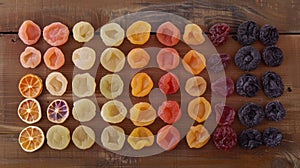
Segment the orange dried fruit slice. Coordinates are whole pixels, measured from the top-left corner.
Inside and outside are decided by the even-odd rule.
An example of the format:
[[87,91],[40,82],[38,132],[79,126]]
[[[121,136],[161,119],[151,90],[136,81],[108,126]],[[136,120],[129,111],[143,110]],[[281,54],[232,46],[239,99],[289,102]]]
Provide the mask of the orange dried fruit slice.
[[204,56],[198,52],[194,50],[190,50],[184,57],[182,61],[184,68],[189,72],[195,75],[199,74],[206,66],[206,60]]
[[132,69],[136,69],[145,67],[149,62],[150,60],[150,56],[147,52],[147,51],[141,48],[135,48],[133,49],[128,53],[127,58],[128,63]]
[[19,135],[18,141],[22,149],[26,152],[33,152],[41,148],[44,143],[45,137],[43,132],[39,127],[35,126],[28,126],[21,131]]
[[22,121],[28,124],[32,124],[38,122],[41,118],[42,117],[41,108],[39,103],[36,99],[28,98],[20,102],[19,106],[18,107],[18,115]]
[[210,137],[210,135],[206,128],[202,125],[200,124],[196,126],[191,126],[189,132],[187,133],[186,138],[188,145],[191,148],[200,148],[204,146],[209,141]]
[[47,50],[44,54],[44,60],[45,64],[48,68],[52,70],[56,70],[63,66],[65,62],[65,57],[63,53],[59,48],[55,47],[52,47],[48,49]]
[[139,126],[146,126],[152,124],[155,120],[157,116],[156,115],[156,111],[152,106],[152,105],[146,102],[142,102],[135,104],[130,110],[130,119],[133,123],[134,125]]
[[43,33],[43,37],[44,39],[49,45],[54,46],[60,46],[64,44],[68,41],[69,34],[69,30],[68,27],[60,22],[54,22],[49,25],[45,27],[44,26]]
[[49,121],[58,124],[62,123],[68,118],[69,114],[69,109],[68,105],[66,101],[61,99],[57,99],[53,101],[49,104],[49,105],[47,109],[47,117]]
[[38,97],[41,93],[43,88],[43,83],[41,78],[36,75],[32,74],[26,74],[28,75],[23,76],[20,81],[18,87],[20,92],[23,97],[28,98],[34,98]]
[[24,51],[21,53],[20,58],[21,65],[25,68],[34,68],[38,66],[40,64],[41,60],[41,52],[35,48],[33,47],[26,47]]
[[41,30],[39,26],[37,24],[30,20],[25,20],[20,27],[19,30],[18,34],[20,38],[23,42],[24,43],[28,45],[32,45],[36,43],[39,39],[41,34]]
[[151,90],[153,87],[153,82],[150,76],[146,73],[137,73],[133,78],[131,82],[131,85],[132,91],[131,91],[133,96],[139,97],[143,97],[149,94]]
[[206,120],[208,120],[207,119],[211,113],[211,106],[209,102],[203,97],[197,97],[189,102],[188,107],[188,113],[190,117],[200,123]]
[[146,43],[149,39],[150,38],[151,26],[148,22],[142,21],[137,21],[133,23],[128,27],[128,28],[126,32],[126,36],[129,41],[133,44],[136,44],[141,45]]

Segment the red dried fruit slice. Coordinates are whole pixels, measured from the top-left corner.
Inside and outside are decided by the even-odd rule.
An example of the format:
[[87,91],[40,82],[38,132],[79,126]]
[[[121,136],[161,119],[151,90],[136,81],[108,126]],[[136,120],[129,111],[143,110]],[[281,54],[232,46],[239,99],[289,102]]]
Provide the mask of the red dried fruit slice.
[[48,107],[47,110],[47,117],[49,121],[55,123],[59,124],[62,123],[68,118],[69,114],[69,109],[68,105],[66,101],[61,99],[57,99],[53,101],[52,101]]
[[214,25],[209,29],[210,36],[209,34],[210,41],[211,40],[214,46],[216,46],[216,47],[221,45],[224,44],[228,37],[230,32],[230,28],[229,25],[228,25],[224,23],[218,23]]
[[44,26],[43,33],[43,37],[44,39],[49,45],[54,46],[60,46],[64,44],[68,41],[69,34],[69,30],[67,26],[59,22],[55,22],[51,24],[45,27]]
[[179,88],[179,81],[177,77],[173,74],[169,72],[169,73],[166,74],[161,77],[158,84],[161,91],[165,94],[172,94],[177,92]]
[[213,140],[216,147],[221,150],[227,151],[231,149],[235,146],[236,146],[237,142],[237,136],[235,132],[231,127],[227,126],[223,126],[216,129],[213,135]]
[[32,45],[36,43],[39,39],[41,34],[41,30],[39,26],[37,24],[30,20],[27,20],[23,22],[19,29],[19,30],[18,34],[20,38],[24,43],[28,45]]
[[65,62],[65,57],[63,53],[59,48],[56,47],[52,47],[50,48],[45,52],[44,57],[44,61],[47,67],[52,70],[56,70],[63,66]]
[[178,53],[175,49],[171,48],[162,48],[157,55],[157,62],[159,66],[160,69],[165,70],[171,70],[176,68],[179,64],[179,58],[180,58]]
[[169,124],[172,124],[176,122],[180,119],[182,114],[178,103],[175,101],[164,101],[160,107],[158,109],[158,116],[165,122]]
[[179,42],[180,38],[180,31],[175,25],[170,22],[166,22],[162,24],[158,27],[158,28],[156,32],[156,36],[160,43],[167,46],[173,46],[177,44]]
[[157,144],[162,148],[167,151],[174,149],[178,144],[180,141],[180,132],[174,126],[170,125],[166,125],[159,130],[157,134]]
[[228,125],[230,126],[234,121],[236,113],[234,109],[230,107],[220,103],[218,104],[216,104],[214,110],[215,108],[216,118],[216,122],[220,125]]
[[41,52],[33,47],[26,47],[24,51],[21,53],[20,58],[21,65],[25,68],[34,68],[38,66],[40,64],[41,60]]

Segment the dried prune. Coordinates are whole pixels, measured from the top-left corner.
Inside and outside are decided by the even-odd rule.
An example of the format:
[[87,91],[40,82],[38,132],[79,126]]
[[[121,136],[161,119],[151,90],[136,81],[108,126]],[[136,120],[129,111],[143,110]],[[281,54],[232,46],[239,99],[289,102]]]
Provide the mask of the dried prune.
[[246,71],[250,71],[256,69],[261,61],[261,56],[258,50],[252,46],[245,46],[238,50],[238,51],[235,56],[235,62],[236,66],[237,66],[242,70]]
[[230,26],[224,23],[218,23],[214,25],[209,29],[210,36],[209,34],[209,37],[214,46],[216,47],[221,45],[224,44],[227,39],[230,32]]
[[272,98],[276,98],[282,95],[284,90],[284,86],[282,80],[280,76],[274,72],[269,71],[265,73],[262,78],[263,84],[263,88],[264,92],[268,97]]
[[257,125],[262,122],[265,116],[263,109],[263,107],[257,104],[253,103],[249,102],[251,103],[247,103],[239,109],[238,113],[238,117],[241,123],[246,126],[249,127],[253,127]]
[[283,53],[281,49],[276,46],[269,46],[267,47],[263,50],[262,57],[266,65],[269,66],[273,67],[281,65],[281,64],[283,61]]
[[233,94],[234,90],[234,83],[232,79],[228,77],[224,77],[220,78],[212,83],[211,86],[212,92],[224,97],[228,97]]
[[248,130],[244,130],[240,135],[238,141],[239,139],[239,144],[242,148],[249,149],[257,148],[258,146],[262,145],[262,136],[261,132],[257,131],[259,130],[251,129],[246,129]]
[[246,21],[239,25],[238,29],[237,30],[237,40],[238,40],[240,44],[245,45],[249,45],[253,43],[258,39],[259,35],[259,28],[257,24],[253,21]]
[[231,59],[230,55],[225,53],[222,53],[218,54],[214,54],[209,57],[208,56],[207,63],[207,68],[208,70],[213,72],[216,73],[223,71],[224,71],[224,70],[228,65]]
[[260,41],[265,45],[273,45],[277,42],[279,38],[279,34],[277,28],[273,26],[269,25],[265,25],[261,27],[259,35]]
[[227,151],[231,149],[235,146],[236,146],[237,142],[237,136],[235,132],[231,127],[227,126],[223,126],[216,129],[213,135],[213,140],[215,145],[218,149]]
[[279,121],[285,117],[286,113],[286,111],[283,106],[279,101],[274,101],[270,102],[266,105],[265,110],[266,118],[268,118],[270,120],[275,121]]
[[249,74],[245,74],[241,76],[240,76],[236,83],[236,91],[239,95],[248,97],[252,97],[256,96],[256,95],[258,91],[261,87],[261,85],[257,77],[253,75]]
[[266,146],[270,147],[274,147],[278,146],[281,142],[283,138],[283,136],[280,130],[279,129],[270,127],[271,128],[267,128],[263,133],[263,142]]
[[219,103],[217,104],[216,104],[214,109],[216,114],[216,122],[220,125],[231,125],[234,121],[236,113],[234,109],[232,107]]

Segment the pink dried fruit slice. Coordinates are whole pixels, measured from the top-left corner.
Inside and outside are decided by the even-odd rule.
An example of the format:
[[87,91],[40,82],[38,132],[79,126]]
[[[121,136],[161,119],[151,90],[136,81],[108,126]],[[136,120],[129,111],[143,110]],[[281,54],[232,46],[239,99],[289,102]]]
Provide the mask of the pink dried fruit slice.
[[38,66],[40,64],[41,60],[41,52],[33,47],[26,47],[24,51],[21,53],[20,58],[21,65],[25,68],[34,68]]
[[157,62],[159,66],[160,69],[165,70],[171,70],[176,68],[179,64],[179,58],[180,58],[178,53],[175,49],[171,48],[164,48],[160,50],[157,55]]
[[179,88],[179,81],[177,77],[173,74],[169,72],[169,73],[166,74],[161,77],[158,84],[161,91],[165,94],[173,94],[177,92]]
[[167,46],[173,46],[177,44],[179,42],[180,38],[180,31],[175,25],[170,22],[166,22],[162,24],[158,27],[158,28],[156,32],[156,36],[160,43]]
[[171,125],[166,125],[159,130],[157,134],[157,144],[162,148],[167,151],[174,149],[178,144],[180,141],[180,133],[177,128]]
[[43,36],[44,40],[50,45],[53,46],[60,46],[64,44],[68,41],[69,34],[69,30],[67,26],[59,22],[55,22],[45,27],[43,31]]
[[47,67],[52,70],[56,70],[63,66],[65,62],[65,57],[63,53],[59,48],[56,47],[52,47],[50,48],[45,52],[44,57],[44,61]]
[[39,39],[41,34],[41,30],[39,26],[37,24],[30,20],[25,20],[20,27],[19,30],[18,34],[20,38],[23,42],[24,43],[28,45],[32,45],[36,43]]
[[69,109],[68,105],[66,101],[61,99],[57,99],[53,101],[52,101],[48,107],[47,110],[47,117],[50,122],[58,124],[65,122],[69,115]]
[[172,124],[176,122],[180,119],[182,114],[180,108],[179,104],[175,101],[170,100],[168,101],[164,101],[160,107],[158,109],[158,116],[165,122],[169,124]]

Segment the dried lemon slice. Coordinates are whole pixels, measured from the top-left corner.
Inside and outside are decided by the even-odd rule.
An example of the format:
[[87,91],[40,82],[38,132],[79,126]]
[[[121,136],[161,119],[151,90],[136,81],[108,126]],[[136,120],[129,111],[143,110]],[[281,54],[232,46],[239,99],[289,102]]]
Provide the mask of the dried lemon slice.
[[45,139],[43,131],[38,127],[36,126],[28,126],[21,131],[19,135],[18,141],[22,149],[27,152],[33,152],[37,150],[42,147],[43,143],[44,143],[44,139]]
[[146,126],[151,124],[155,121],[156,117],[156,112],[155,110],[149,103],[145,102],[141,102],[136,104],[130,109],[130,119],[133,123],[134,125],[139,126]]
[[42,79],[38,76],[33,74],[28,74],[24,76],[20,79],[19,86],[18,85],[19,90],[23,97],[28,98],[35,98],[39,96],[41,94],[43,87]]
[[141,45],[146,43],[149,39],[150,38],[151,26],[148,22],[142,21],[137,21],[133,23],[128,27],[128,28],[126,32],[126,36],[129,41],[133,44],[136,44]]
[[107,149],[116,151],[117,150],[121,150],[124,145],[125,139],[125,135],[124,131],[121,127],[115,126],[107,126],[107,127],[103,129],[101,136],[101,141],[103,146]]
[[69,115],[69,109],[68,105],[66,101],[61,99],[57,99],[53,101],[49,104],[49,105],[47,109],[47,117],[49,121],[53,123],[57,123],[59,124],[65,122]]
[[26,99],[25,99],[19,104],[18,109],[18,115],[22,121],[23,121],[28,124],[32,124],[38,122],[41,118],[42,117],[41,108],[39,103],[36,99],[28,98]]
[[183,39],[186,44],[193,45],[198,45],[202,44],[205,40],[205,39],[202,33],[202,30],[198,25],[194,24],[187,24],[185,27],[184,33],[183,35]]
[[79,22],[74,25],[72,30],[74,39],[79,42],[87,42],[91,40],[93,38],[94,34],[94,30],[93,26],[89,23],[84,21],[81,21]]
[[125,64],[125,57],[124,53],[120,50],[116,48],[106,48],[102,53],[100,59],[100,61],[103,67],[107,70],[111,72],[118,72],[122,70]]
[[50,127],[47,132],[46,136],[47,140],[47,143],[50,148],[58,150],[62,150],[66,148],[69,144],[70,140],[70,131],[66,127],[59,125],[53,125],[55,126]]
[[81,122],[86,122],[91,120],[95,117],[96,113],[96,106],[93,101],[92,101],[89,99],[82,99],[75,101],[73,104],[72,114],[74,118],[75,119]]
[[89,73],[85,73],[83,74],[78,74],[74,76],[72,83],[72,90],[74,94],[78,97],[82,98],[83,97],[87,97],[92,96],[95,92],[96,85],[95,80]]
[[110,46],[117,46],[121,45],[124,39],[125,35],[123,28],[118,24],[116,23],[108,23],[101,27],[100,32],[100,36],[105,45]]
[[73,132],[72,136],[72,140],[75,146],[80,149],[84,150],[92,147],[92,146],[95,142],[95,135],[94,131],[90,127],[82,125],[79,125]]
[[74,51],[72,55],[72,60],[76,67],[82,70],[88,70],[92,68],[95,62],[96,58],[96,53],[92,48],[88,47],[82,47],[75,50]]
[[153,145],[154,141],[154,136],[151,131],[147,128],[143,127],[138,127],[134,129],[128,137],[127,141],[134,150],[139,150],[145,147],[148,147]]
[[108,99],[113,99],[117,97],[122,94],[124,85],[123,81],[119,75],[115,74],[108,74],[101,78],[100,83],[100,90],[101,94],[107,98]]
[[104,121],[112,123],[118,123],[122,122],[125,118],[127,114],[127,110],[123,103],[117,100],[113,100],[106,102],[102,107],[101,111],[101,115]]
[[46,88],[49,92],[51,95],[56,96],[62,96],[66,91],[68,82],[66,78],[62,73],[58,72],[53,72],[49,74],[46,79]]

